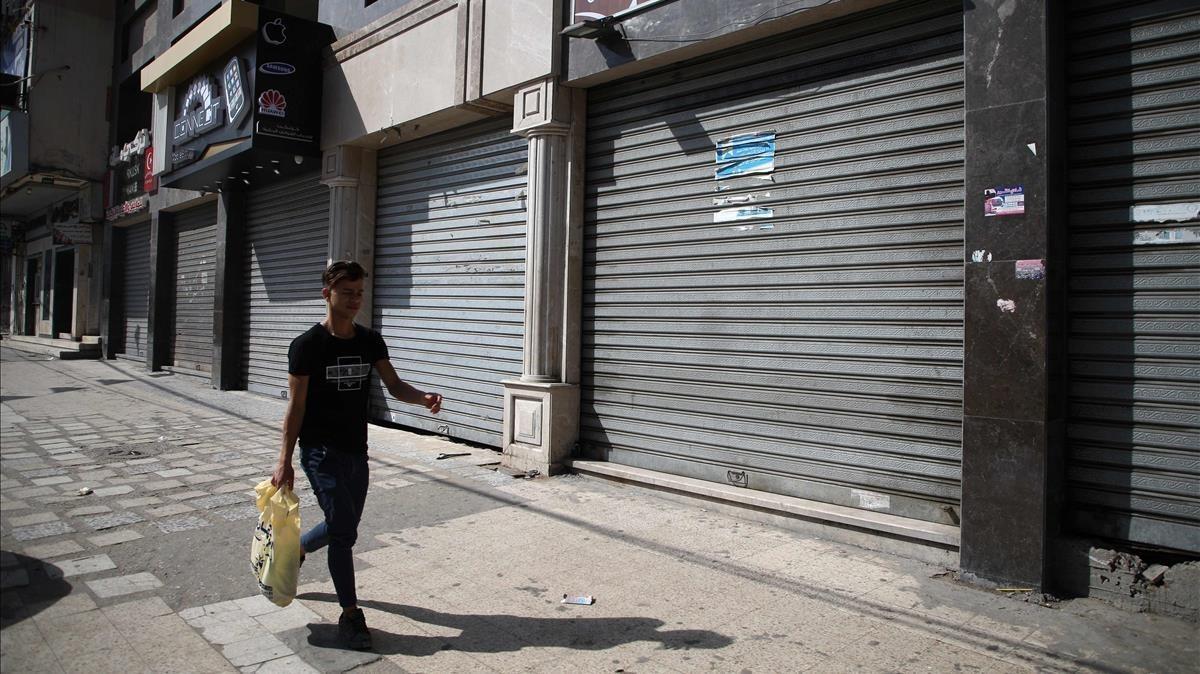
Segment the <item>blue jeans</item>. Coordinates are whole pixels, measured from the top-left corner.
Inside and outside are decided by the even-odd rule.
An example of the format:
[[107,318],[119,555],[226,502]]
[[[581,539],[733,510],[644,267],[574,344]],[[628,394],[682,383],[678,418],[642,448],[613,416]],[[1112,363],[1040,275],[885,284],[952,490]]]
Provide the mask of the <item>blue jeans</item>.
[[311,553],[328,545],[328,565],[339,603],[343,607],[357,605],[352,550],[357,538],[357,529],[363,510],[368,487],[368,463],[366,453],[349,453],[318,445],[314,446],[301,446],[301,463],[326,518],[301,537],[301,546],[305,553]]

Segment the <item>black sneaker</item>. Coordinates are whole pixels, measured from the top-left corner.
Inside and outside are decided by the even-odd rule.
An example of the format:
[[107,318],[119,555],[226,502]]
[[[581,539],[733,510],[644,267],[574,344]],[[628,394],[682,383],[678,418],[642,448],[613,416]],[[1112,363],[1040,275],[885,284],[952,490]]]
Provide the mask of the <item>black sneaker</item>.
[[362,609],[355,609],[351,614],[343,613],[339,619],[338,627],[339,637],[345,647],[354,650],[368,650],[372,648],[372,641],[370,633],[366,625],[365,618]]

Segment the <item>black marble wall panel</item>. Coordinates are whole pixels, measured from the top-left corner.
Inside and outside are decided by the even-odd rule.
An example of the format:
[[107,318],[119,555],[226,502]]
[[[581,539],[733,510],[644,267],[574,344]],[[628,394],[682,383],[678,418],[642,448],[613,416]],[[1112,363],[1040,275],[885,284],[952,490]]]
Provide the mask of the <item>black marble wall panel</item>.
[[1046,431],[1044,422],[967,416],[964,420],[964,444],[973,450],[963,454],[963,472],[976,478],[971,481],[971,507],[967,507],[965,497],[961,520],[963,543],[960,553],[960,567],[970,574],[998,582],[1041,586],[1045,560],[1045,534],[1041,523],[1046,519],[1045,472],[1040,469],[1046,450]]
[[[964,4],[966,161],[965,190],[964,438],[962,472],[961,566],[966,575],[1043,589],[1048,575],[1053,524],[1060,433],[1055,433],[1047,412],[1053,395],[1049,373],[1051,285],[1061,263],[1050,243],[1063,193],[1060,170],[1056,99],[1063,93],[1052,89],[1059,63],[1055,5],[1034,0],[975,0]],[[986,208],[984,199],[1018,186],[1024,194],[1024,212],[1004,212]]]
[[151,273],[149,295],[150,308],[147,320],[147,332],[149,336],[146,352],[146,368],[156,372],[168,363],[173,335],[172,306],[175,278],[175,254],[173,248],[173,213],[164,211],[154,211],[151,216],[150,265]]
[[219,390],[234,390],[242,385],[241,361],[240,357],[244,308],[246,297],[242,275],[245,225],[246,195],[241,191],[226,189],[219,194],[217,206],[216,245],[213,337],[211,386]]

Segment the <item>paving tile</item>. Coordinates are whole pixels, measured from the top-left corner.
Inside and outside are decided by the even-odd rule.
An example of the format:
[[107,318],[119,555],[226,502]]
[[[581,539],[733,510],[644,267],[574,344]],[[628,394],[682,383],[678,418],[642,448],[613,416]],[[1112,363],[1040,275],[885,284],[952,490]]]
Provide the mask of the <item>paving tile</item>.
[[19,541],[35,540],[74,532],[74,528],[64,521],[53,521],[25,527],[14,528],[11,533],[14,538]]
[[175,491],[164,495],[173,500],[182,501],[208,495],[207,492],[195,490],[187,490],[183,491]]
[[165,478],[178,477],[192,475],[192,471],[186,468],[174,468],[165,470],[156,471],[158,475]]
[[190,516],[184,516],[171,519],[164,519],[156,521],[156,525],[165,533],[172,533],[197,529],[209,526],[210,522],[200,517]]
[[320,674],[321,671],[311,666],[298,655],[292,655],[287,657],[265,662],[253,670],[256,674]]
[[66,512],[66,517],[81,517],[93,515],[97,515],[112,512],[110,507],[102,505],[92,505],[75,508]]
[[63,475],[67,473],[67,468],[56,467],[54,468],[45,468],[30,470],[22,470],[21,473],[24,478],[29,479]]
[[136,465],[127,465],[122,471],[128,475],[143,475],[151,473],[158,473],[164,469],[163,464],[156,461],[152,463],[147,463]]
[[251,475],[260,474],[264,474],[264,468],[256,464],[260,463],[255,459],[255,465],[248,465],[230,469],[225,471],[225,474],[230,477],[243,477]]
[[259,518],[259,513],[255,505],[240,505],[238,506],[230,506],[210,511],[214,514],[228,521],[252,520]]
[[97,547],[106,547],[136,540],[143,538],[143,535],[130,529],[126,529],[87,538],[91,544]]
[[98,606],[87,591],[81,589],[63,597],[30,605],[31,612],[34,613],[34,621],[43,622],[60,617],[95,610]]
[[133,491],[133,487],[126,485],[116,485],[114,486],[102,487],[94,490],[94,496],[101,498],[126,494]]
[[178,489],[184,487],[184,483],[178,480],[169,479],[165,480],[149,481],[141,485],[142,491],[155,493],[172,489]]
[[146,572],[89,581],[85,584],[100,598],[107,598],[160,588],[163,584],[153,574]]
[[76,542],[71,540],[65,540],[57,542],[37,545],[25,547],[22,551],[23,554],[31,558],[43,560],[72,554],[83,551],[83,547]]
[[110,513],[82,519],[88,526],[95,530],[99,531],[125,525],[137,523],[144,521],[143,517],[136,513],[124,511]]
[[245,504],[248,499],[244,496],[236,494],[216,494],[187,501],[187,504],[197,508],[210,509],[222,506],[238,504]]
[[161,504],[163,500],[157,497],[137,497],[139,498],[120,500],[118,501],[118,505],[123,508],[128,508],[143,507]]
[[68,560],[62,560],[45,564],[46,573],[49,578],[66,578],[109,570],[116,568],[115,564],[107,555],[102,554]]
[[224,479],[223,476],[214,474],[196,474],[183,477],[182,479],[188,484],[193,485],[205,484]]
[[27,499],[54,494],[58,493],[53,487],[45,486],[33,486],[31,487],[21,487],[8,490],[8,496],[15,499]]
[[78,480],[86,482],[99,482],[116,476],[118,474],[115,471],[107,469],[83,471],[77,473]]
[[254,500],[255,498],[253,490],[256,483],[242,482],[233,482],[215,487],[212,491],[217,494],[232,493],[237,493],[242,494],[245,499],[250,500]]
[[172,516],[196,510],[192,507],[183,503],[173,503],[157,507],[147,509],[145,513],[154,518],[158,518]]
[[259,636],[226,645],[223,650],[224,656],[235,666],[240,667],[257,664],[291,655],[293,651],[282,642],[270,634]]
[[9,521],[10,526],[15,527],[22,527],[49,522],[56,521],[60,519],[56,514],[49,512],[39,513],[13,518]]
[[205,616],[188,622],[193,626],[200,630],[204,639],[215,645],[223,646],[255,638],[260,638],[271,634],[268,630],[253,619],[240,612],[226,614],[219,616]]
[[322,620],[318,615],[298,602],[294,601],[289,606],[280,610],[256,616],[255,620],[265,628],[272,633],[278,633],[293,629],[300,628]]

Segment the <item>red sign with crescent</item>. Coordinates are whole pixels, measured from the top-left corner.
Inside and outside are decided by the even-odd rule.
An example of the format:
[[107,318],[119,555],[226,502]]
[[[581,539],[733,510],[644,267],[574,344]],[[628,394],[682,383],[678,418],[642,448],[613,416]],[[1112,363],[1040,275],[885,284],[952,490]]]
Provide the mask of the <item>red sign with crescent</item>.
[[143,185],[144,191],[148,193],[153,192],[156,188],[156,177],[153,172],[154,156],[154,152],[153,147],[147,147],[144,153],[143,162]]

